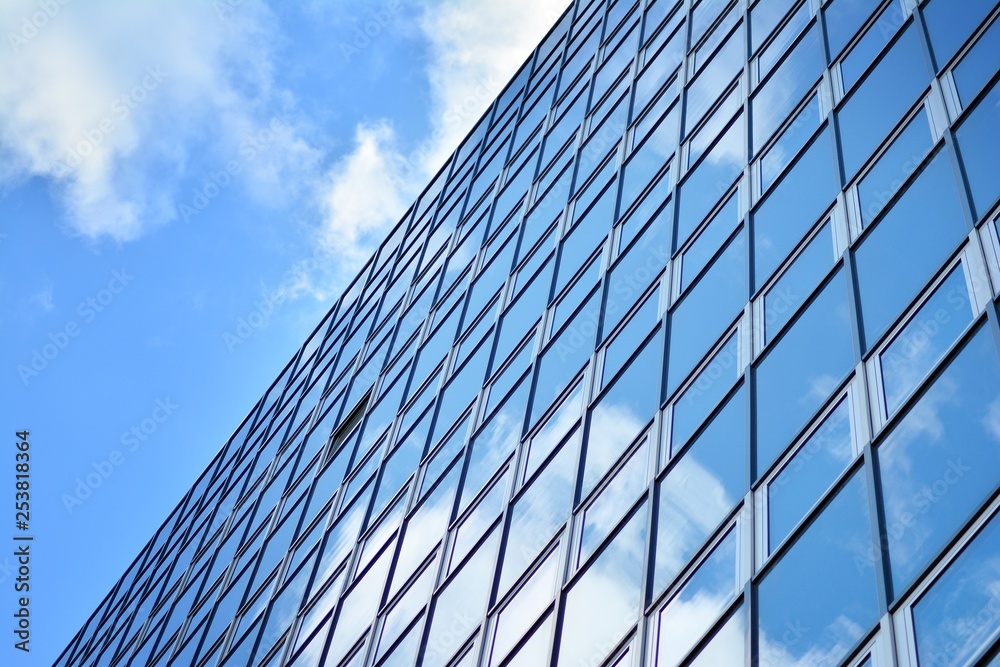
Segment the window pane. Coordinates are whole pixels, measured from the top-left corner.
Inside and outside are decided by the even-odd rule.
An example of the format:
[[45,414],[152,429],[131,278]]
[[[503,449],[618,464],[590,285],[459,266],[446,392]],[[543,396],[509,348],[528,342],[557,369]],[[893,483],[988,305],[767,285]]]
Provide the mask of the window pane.
[[629,321],[615,336],[606,347],[601,377],[600,389],[604,388],[624,366],[628,360],[636,351],[643,340],[651,331],[654,325],[658,322],[659,296],[657,291],[646,297],[643,304],[634,312]]
[[[962,214],[953,172],[946,153],[941,151],[930,163],[863,241],[855,252],[860,301],[866,344],[872,347],[906,305],[925,284],[966,234],[966,227]],[[906,261],[900,261],[904,248]]]
[[840,474],[854,458],[851,434],[850,412],[846,398],[833,410],[768,486],[768,534],[769,554],[791,533],[793,528],[819,500]]
[[628,460],[615,474],[614,478],[597,496],[587,509],[583,512],[580,524],[580,546],[576,566],[585,563],[603,541],[617,525],[626,511],[646,488],[649,450],[649,441],[645,438],[642,443],[630,456]]
[[610,388],[593,407],[585,461],[582,497],[587,495],[623,452],[652,418],[659,404],[659,390],[662,380],[662,333],[652,337]]
[[843,59],[841,65],[841,77],[844,90],[849,91],[855,86],[859,78],[882,50],[895,35],[906,20],[898,3],[892,2],[885,6],[879,15]]
[[694,128],[709,109],[717,100],[730,83],[742,69],[745,62],[745,38],[743,30],[736,30],[705,67],[692,81],[688,88],[687,103],[687,128]]
[[930,81],[917,30],[912,23],[904,33],[869,74],[838,112],[845,172],[846,177],[850,180],[892,128],[912,105]]
[[741,232],[731,242],[670,315],[670,331],[667,394],[671,395],[735,318],[746,301],[746,266],[745,235]]
[[[640,297],[660,274],[666,265],[669,255],[670,232],[669,217],[657,216],[647,227],[608,273],[607,284],[607,298],[602,326],[602,336],[609,335]],[[654,294],[654,301],[658,300]]]
[[994,20],[987,30],[979,37],[975,45],[963,56],[961,61],[954,67],[953,76],[959,97],[963,105],[968,105],[1000,67],[1000,21]]
[[704,228],[695,240],[683,254],[682,262],[681,291],[685,289],[700,273],[722,246],[735,229],[739,221],[738,193],[734,193],[729,199],[718,211]]
[[846,45],[854,36],[865,21],[879,4],[881,0],[835,0],[828,4],[824,11],[830,52],[832,57],[836,58]]
[[756,3],[750,10],[751,34],[751,52],[756,52],[786,14],[793,4],[794,0],[766,0]]
[[653,596],[662,591],[685,565],[744,495],[746,487],[745,470],[745,410],[744,393],[741,388],[729,401],[679,459],[660,484],[660,491]]
[[745,128],[742,112],[700,163],[693,169],[679,189],[680,203],[678,213],[678,245],[685,243],[691,234],[742,172],[745,161]]
[[[873,548],[864,473],[860,470],[847,483],[802,536],[784,555],[758,586],[759,644],[761,664],[788,666],[795,665],[839,665],[854,646],[878,621],[875,569],[870,557]],[[817,563],[822,563],[822,576],[817,576]],[[804,582],[808,582],[808,595],[802,593]]]
[[880,356],[880,362],[887,410],[891,416],[904,400],[918,385],[972,320],[974,315],[966,283],[963,267],[959,265],[950,274]]
[[970,187],[977,217],[984,216],[1000,194],[1000,180],[996,176],[996,157],[1000,148],[1000,134],[996,130],[1000,121],[1000,83],[997,82],[957,129],[955,134]]
[[801,32],[803,27],[808,23],[811,17],[811,9],[808,3],[802,3],[789,20],[780,30],[767,47],[759,53],[758,68],[760,77],[765,76],[785,52],[787,48]]
[[[715,548],[711,555],[700,564],[685,584],[659,613],[659,631],[656,641],[657,667],[675,667],[710,628],[739,591],[737,548],[738,529],[734,528]],[[742,652],[738,662],[742,663]]]
[[835,198],[840,188],[831,138],[829,128],[815,139],[781,181],[767,196],[752,217],[754,229],[754,265],[755,287],[761,286],[772,274]]
[[894,592],[899,595],[950,539],[964,522],[992,492],[996,485],[996,472],[1000,467],[1000,431],[997,427],[997,406],[1000,402],[1000,369],[990,332],[984,328],[978,332],[890,433],[877,450]]
[[498,596],[503,596],[510,587],[539,553],[560,526],[564,523],[572,508],[579,457],[579,441],[570,441],[565,444],[557,455],[547,463],[545,467],[513,504],[510,514],[510,526],[501,569]]
[[934,142],[931,135],[926,115],[921,112],[911,120],[889,148],[879,157],[877,162],[861,180],[858,187],[862,223],[865,227],[872,222],[877,215],[910,175],[922,165],[924,156],[928,153]]
[[482,543],[475,554],[443,588],[436,598],[422,664],[428,667],[442,667],[463,644],[477,626],[485,611],[494,571],[494,558],[500,531],[494,530],[491,536]]
[[753,141],[752,149],[755,153],[761,149],[777,128],[784,123],[791,111],[817,83],[825,66],[825,60],[819,38],[818,28],[815,24],[790,52],[782,63],[755,93],[751,103],[753,118]]
[[745,659],[746,643],[746,617],[745,606],[741,605],[717,632],[716,634],[694,659],[688,663],[688,667],[718,667],[724,665],[742,665]]
[[1000,550],[1000,521],[995,516],[946,569],[913,608],[913,622],[918,654],[922,664],[944,667],[955,667],[966,665],[994,639],[1000,626],[998,607],[997,587],[1000,583],[1000,561],[996,558]]
[[818,94],[814,94],[808,102],[799,111],[795,118],[783,131],[779,137],[761,158],[761,192],[766,192],[777,179],[795,156],[817,129],[822,119],[820,115],[820,99]]
[[735,332],[722,346],[675,402],[671,422],[672,426],[671,449],[676,452],[686,443],[688,439],[714,409],[732,386],[741,370],[738,366],[738,336]]
[[943,67],[958,51],[979,24],[993,8],[994,3],[987,0],[980,2],[969,2],[965,0],[933,0],[924,5],[923,12],[938,68]]
[[775,282],[764,296],[765,332],[765,343],[770,342],[805,302],[829,271],[833,262],[833,247],[832,224],[828,221]]
[[765,472],[817,410],[830,396],[854,365],[850,314],[843,275],[839,271],[830,282],[763,359],[756,371],[757,393],[757,474]]
[[564,620],[557,664],[567,667],[585,664],[599,664],[608,652],[635,622],[640,610],[644,549],[636,547],[645,543],[647,515],[645,503],[633,515],[608,546],[567,592],[564,607]]
[[562,550],[557,546],[546,557],[543,563],[533,572],[528,580],[517,592],[514,597],[497,615],[495,634],[489,664],[496,664],[503,659],[514,645],[541,614],[554,595],[557,584],[561,583],[562,561]]

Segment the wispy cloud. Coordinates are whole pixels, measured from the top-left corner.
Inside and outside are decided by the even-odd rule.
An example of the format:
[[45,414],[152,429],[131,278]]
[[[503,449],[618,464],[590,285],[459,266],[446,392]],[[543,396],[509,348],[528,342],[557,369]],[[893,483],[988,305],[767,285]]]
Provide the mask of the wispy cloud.
[[[64,206],[70,229],[85,236],[126,241],[176,217],[177,189],[198,159],[211,163],[223,155],[235,155],[240,143],[267,125],[277,109],[287,108],[294,100],[276,84],[269,45],[276,42],[273,18],[265,3],[245,2],[221,15],[212,3],[173,3],[161,0],[140,3],[52,4],[60,9],[39,27],[30,23],[40,6],[31,0],[11,0],[0,5],[0,27],[8,38],[0,50],[0,135],[0,185],[10,188],[32,177],[50,178]],[[293,165],[308,164],[318,156],[292,131],[245,171],[254,192],[268,198],[281,186],[281,174]]]
[[429,60],[426,70],[431,97],[429,125],[432,131],[415,146],[402,147],[390,120],[382,119],[358,124],[353,148],[332,168],[321,196],[325,214],[320,235],[322,245],[342,261],[343,279],[371,254],[387,228],[392,225],[440,167],[567,6],[569,0],[448,0],[426,4],[420,26],[429,44]]

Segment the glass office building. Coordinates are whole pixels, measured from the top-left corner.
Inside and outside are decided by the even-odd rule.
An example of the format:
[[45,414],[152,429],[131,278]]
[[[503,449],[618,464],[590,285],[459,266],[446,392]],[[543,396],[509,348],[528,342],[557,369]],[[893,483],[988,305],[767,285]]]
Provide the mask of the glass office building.
[[1000,194],[1000,5],[992,0],[580,0],[564,14],[259,402],[62,655],[57,665],[350,665],[443,667],[924,666],[998,665],[1000,626],[1000,244],[996,227]]

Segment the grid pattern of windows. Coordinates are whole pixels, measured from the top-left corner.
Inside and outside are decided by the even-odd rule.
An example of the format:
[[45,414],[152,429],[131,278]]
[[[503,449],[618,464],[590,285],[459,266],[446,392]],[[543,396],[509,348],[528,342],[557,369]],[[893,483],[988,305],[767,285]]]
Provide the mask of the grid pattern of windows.
[[1000,665],[1000,329],[999,296],[1000,5],[992,0],[578,0],[563,16],[393,231],[60,657],[56,665],[395,666],[439,667],[709,665],[902,667]]

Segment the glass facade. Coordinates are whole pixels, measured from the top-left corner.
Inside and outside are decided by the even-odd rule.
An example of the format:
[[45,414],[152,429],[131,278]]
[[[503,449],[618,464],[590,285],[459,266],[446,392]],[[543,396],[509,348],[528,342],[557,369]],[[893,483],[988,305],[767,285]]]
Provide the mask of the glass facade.
[[1000,49],[1000,2],[982,0],[578,0],[560,19],[327,315],[60,657],[59,667],[140,665],[485,667],[691,665],[934,667],[1000,664],[1000,288]]

